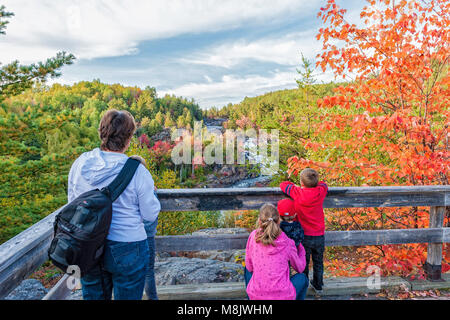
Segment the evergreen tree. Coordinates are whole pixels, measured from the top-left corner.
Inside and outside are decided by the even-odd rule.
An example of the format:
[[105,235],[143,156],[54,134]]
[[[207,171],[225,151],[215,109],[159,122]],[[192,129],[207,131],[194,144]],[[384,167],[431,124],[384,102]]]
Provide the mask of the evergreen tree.
[[169,111],[167,114],[166,112],[164,123],[164,127],[167,128],[173,127],[175,124],[171,117],[171,115]]
[[158,112],[155,116],[154,120],[161,125],[163,124],[164,119],[163,115],[161,111],[158,111]]
[[185,127],[185,118],[181,115],[180,115],[177,120],[177,128],[181,128]]
[[154,120],[151,120],[148,128],[148,131],[150,135],[153,135],[161,131],[162,127],[162,126],[156,119],[152,119]]
[[157,111],[156,109],[157,109],[156,103],[154,97],[150,91],[144,90],[131,110],[134,116],[138,114],[142,116],[146,116],[150,118],[154,117]]
[[[9,96],[16,95],[29,88],[31,88],[34,82],[45,82],[48,76],[54,78],[62,75],[59,71],[62,66],[72,64],[75,57],[71,54],[67,54],[65,51],[57,53],[55,57],[47,59],[45,62],[38,62],[37,64],[25,65],[20,65],[17,60],[5,65],[0,68],[0,101]],[[5,29],[8,22],[6,19],[14,15],[12,13],[6,11],[4,6],[0,6],[0,34],[5,34]]]

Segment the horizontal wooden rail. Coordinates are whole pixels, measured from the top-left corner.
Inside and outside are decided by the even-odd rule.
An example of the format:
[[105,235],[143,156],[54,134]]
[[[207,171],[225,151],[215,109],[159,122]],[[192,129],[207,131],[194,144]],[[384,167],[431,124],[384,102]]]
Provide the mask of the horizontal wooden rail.
[[[374,207],[394,207],[423,206],[439,208],[433,210],[433,225],[430,229],[383,230],[328,232],[326,236],[328,245],[363,245],[376,244],[426,242],[435,244],[429,246],[433,249],[433,257],[429,261],[431,267],[436,268],[435,262],[440,260],[441,256],[439,252],[442,242],[448,242],[449,234],[448,228],[442,228],[443,215],[450,202],[450,186],[411,186],[389,187],[331,187],[323,206],[329,208]],[[181,211],[242,210],[259,209],[264,202],[275,203],[286,196],[277,188],[204,188],[202,189],[161,189],[157,191],[163,211]],[[6,295],[40,266],[47,258],[47,251],[53,235],[53,221],[59,209],[13,238],[0,245],[0,299]],[[184,238],[178,250],[171,237],[161,237],[157,239],[158,250],[169,251],[183,250],[188,252],[190,246],[199,250],[209,250],[230,247],[242,248],[246,238],[238,235],[215,241],[200,241],[200,246],[194,238]]]
[[66,300],[72,291],[67,284],[68,281],[70,276],[66,273],[61,278],[50,290],[42,299],[43,300]]
[[[327,231],[325,234],[325,246],[354,246],[377,245],[419,243],[443,243],[450,242],[450,228],[425,228],[421,229],[393,229],[353,231]],[[246,232],[241,234],[229,234],[202,236],[187,235],[171,236],[156,236],[156,251],[161,252],[189,251],[212,250],[224,250],[245,249],[248,237]]]
[[[324,208],[380,207],[450,206],[450,186],[398,186],[396,187],[330,187],[324,203]],[[286,197],[279,188],[211,188],[207,189],[197,188],[195,189],[162,189],[157,192],[163,211],[202,211],[215,210],[258,209],[266,202],[274,203]]]
[[1,245],[0,246],[0,299],[4,297],[17,286],[20,282],[31,274],[49,258],[47,252],[53,237],[53,223],[56,216],[60,209],[54,212],[40,221],[19,234]]

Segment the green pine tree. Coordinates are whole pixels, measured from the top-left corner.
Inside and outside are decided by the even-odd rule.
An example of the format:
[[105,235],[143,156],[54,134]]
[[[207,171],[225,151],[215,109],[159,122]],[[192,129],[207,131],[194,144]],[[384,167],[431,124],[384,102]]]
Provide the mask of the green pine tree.
[[175,124],[171,117],[171,114],[168,112],[165,117],[164,123],[164,127],[167,128],[173,127]]
[[[65,51],[57,53],[55,57],[47,59],[45,62],[39,62],[35,64],[27,65],[21,65],[17,60],[5,65],[0,68],[0,101],[6,98],[6,97],[16,95],[32,87],[33,83],[38,82],[44,82],[49,76],[53,78],[57,77],[61,75],[59,71],[62,66],[72,64],[75,57],[71,54],[67,54]],[[4,6],[0,6],[0,34],[5,34],[6,25],[10,22],[6,20],[15,14],[6,11]]]

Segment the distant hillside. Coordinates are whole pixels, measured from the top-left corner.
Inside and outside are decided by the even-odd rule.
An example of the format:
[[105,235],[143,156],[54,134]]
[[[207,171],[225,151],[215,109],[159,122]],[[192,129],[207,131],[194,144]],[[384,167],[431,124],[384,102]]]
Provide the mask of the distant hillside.
[[36,87],[27,91],[20,95],[8,98],[0,103],[0,194],[0,243],[10,238],[39,220],[67,202],[67,176],[72,162],[82,153],[100,145],[97,130],[100,119],[106,110],[112,108],[129,110],[138,122],[137,136],[144,134],[150,136],[160,131],[165,127],[184,127],[193,125],[193,121],[202,119],[203,115],[202,111],[194,101],[179,97],[171,96],[158,97],[154,88],[148,87],[144,89],[123,86],[119,84],[105,84],[98,81],[87,82],[83,81],[70,86],[54,85],[50,87]]

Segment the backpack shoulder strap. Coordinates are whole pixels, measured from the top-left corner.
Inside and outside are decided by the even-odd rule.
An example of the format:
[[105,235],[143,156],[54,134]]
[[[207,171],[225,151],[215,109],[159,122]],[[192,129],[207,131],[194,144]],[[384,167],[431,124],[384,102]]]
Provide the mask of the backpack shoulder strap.
[[113,203],[126,188],[132,179],[141,161],[132,158],[128,158],[124,166],[117,176],[106,188]]

